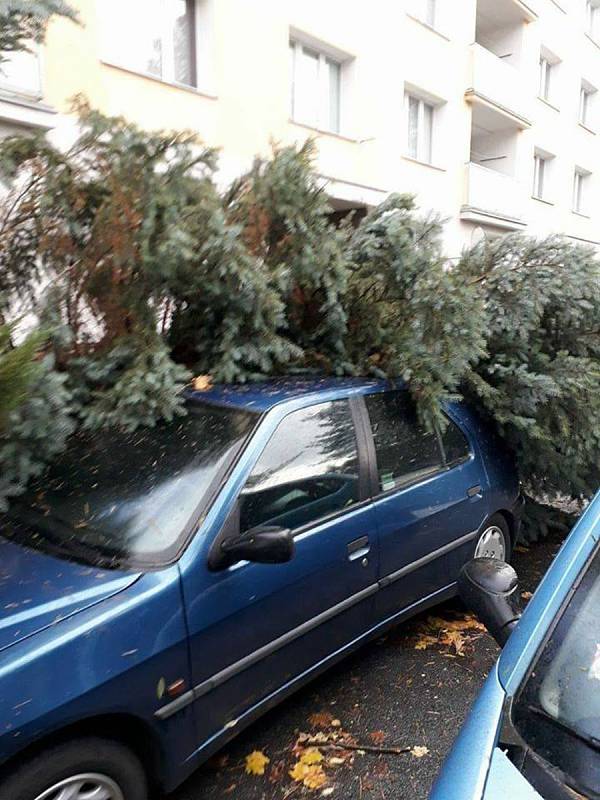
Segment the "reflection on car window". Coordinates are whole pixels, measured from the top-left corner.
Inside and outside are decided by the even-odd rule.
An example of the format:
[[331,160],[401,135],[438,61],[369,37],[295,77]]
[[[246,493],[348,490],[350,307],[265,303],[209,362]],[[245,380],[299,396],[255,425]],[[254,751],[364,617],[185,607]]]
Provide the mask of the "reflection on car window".
[[406,392],[387,392],[366,396],[366,402],[375,444],[380,491],[384,492],[407,485],[436,471],[444,465],[437,436],[426,431],[418,421],[414,407]]
[[569,782],[579,793],[596,797],[600,792],[600,639],[600,557],[596,555],[547,642],[515,707],[515,724],[527,742],[538,755],[568,776]]
[[128,434],[117,430],[104,431],[93,435],[82,433],[73,438],[69,448],[44,475],[30,485],[28,492],[15,500],[2,519],[2,535],[10,536],[31,547],[55,549],[93,561],[110,560],[124,564],[139,560],[161,563],[166,554],[176,545],[192,515],[199,509],[216,475],[257,423],[258,415],[244,411],[198,403],[188,405],[188,414],[174,421]]
[[442,436],[442,442],[446,464],[450,466],[464,460],[470,456],[470,448],[467,439],[455,423],[448,419],[448,425]]
[[291,413],[280,424],[259,459],[242,493],[240,527],[242,532],[261,525],[270,525],[294,529],[350,506],[359,500],[358,478],[359,474],[357,447],[351,413],[347,401],[335,401],[317,405]]

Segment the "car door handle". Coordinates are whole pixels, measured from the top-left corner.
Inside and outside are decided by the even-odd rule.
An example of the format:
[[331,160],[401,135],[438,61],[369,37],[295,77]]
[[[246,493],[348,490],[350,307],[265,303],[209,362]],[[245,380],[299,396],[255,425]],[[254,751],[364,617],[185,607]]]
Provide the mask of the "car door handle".
[[347,546],[347,551],[349,560],[352,561],[362,558],[367,555],[370,549],[369,536],[363,536],[351,542]]
[[469,488],[467,491],[467,496],[471,498],[482,494],[482,486],[479,484]]

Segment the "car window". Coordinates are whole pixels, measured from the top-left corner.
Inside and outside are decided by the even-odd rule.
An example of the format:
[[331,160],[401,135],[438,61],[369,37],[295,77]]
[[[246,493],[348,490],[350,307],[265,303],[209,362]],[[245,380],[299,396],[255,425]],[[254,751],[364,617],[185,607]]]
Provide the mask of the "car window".
[[262,525],[272,525],[291,529],[295,529],[353,505],[359,500],[359,463],[354,427],[348,402],[344,400],[315,405],[289,414],[280,424],[268,443],[249,477],[240,499],[240,532]]
[[600,556],[596,554],[542,650],[526,683],[515,704],[513,721],[520,734],[536,754],[566,776],[566,782],[581,795],[596,797],[600,796],[600,614]]
[[388,392],[366,396],[365,398],[373,435],[377,461],[377,471],[380,491],[384,492],[407,485],[431,474],[443,467],[443,460],[437,436],[429,432],[419,423],[413,403],[405,392]]
[[464,434],[452,420],[448,419],[448,425],[442,436],[442,442],[446,465],[451,466],[464,460],[470,456],[470,446]]
[[120,565],[159,565],[168,561],[178,549],[186,524],[206,510],[213,484],[258,423],[259,414],[192,401],[187,405],[187,414],[170,422],[128,433],[116,429],[94,434],[82,432],[72,438],[68,448],[40,477],[31,483],[27,493],[13,500],[7,512],[0,517],[2,536],[14,538],[29,547],[52,550],[96,563]]

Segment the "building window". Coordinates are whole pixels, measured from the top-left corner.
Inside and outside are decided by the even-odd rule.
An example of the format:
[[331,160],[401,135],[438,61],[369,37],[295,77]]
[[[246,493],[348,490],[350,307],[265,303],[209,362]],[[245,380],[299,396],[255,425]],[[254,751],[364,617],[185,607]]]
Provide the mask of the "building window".
[[547,159],[540,154],[536,153],[534,157],[534,171],[533,192],[533,196],[538,199],[544,199],[545,184],[547,168]]
[[549,100],[550,98],[552,77],[553,66],[546,56],[540,55],[539,68],[540,73],[539,78],[539,96],[545,100]]
[[576,169],[574,173],[573,190],[573,203],[572,207],[574,212],[581,214],[586,214],[587,204],[587,195],[590,176],[590,173],[584,170]]
[[580,90],[579,117],[579,122],[586,127],[592,127],[593,107],[595,99],[596,89],[583,81]]
[[153,76],[166,81],[196,87],[195,43],[196,39],[196,0],[146,0],[142,13],[137,0],[102,0],[101,5],[104,28],[104,58],[114,64],[134,71]]
[[42,95],[42,89],[40,63],[37,50],[34,45],[31,51],[5,53],[5,58],[0,67],[0,91],[32,99],[40,99]]
[[291,117],[295,121],[315,128],[340,133],[341,114],[342,63],[317,50],[293,39],[290,43],[291,61]]
[[411,0],[409,9],[409,13],[416,18],[432,28],[436,28],[438,22],[437,17],[438,8],[437,5],[437,0]]
[[406,93],[405,98],[407,122],[407,153],[411,158],[428,163],[432,163],[433,149],[433,122],[435,109],[432,104],[410,93]]
[[600,0],[586,0],[586,23],[587,31],[592,37],[596,38],[600,32]]

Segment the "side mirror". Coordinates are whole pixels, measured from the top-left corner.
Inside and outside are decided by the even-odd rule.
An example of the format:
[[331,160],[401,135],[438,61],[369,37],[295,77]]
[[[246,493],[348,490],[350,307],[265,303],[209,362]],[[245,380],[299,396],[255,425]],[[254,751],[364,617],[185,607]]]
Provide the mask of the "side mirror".
[[288,562],[292,559],[295,552],[295,542],[290,530],[267,526],[262,526],[251,530],[240,536],[224,540],[221,545],[221,550],[229,565],[243,560],[259,563],[270,564],[276,564]]
[[459,595],[468,608],[474,612],[496,640],[501,647],[505,644],[521,615],[519,596],[518,576],[510,565],[500,560],[489,558],[475,558],[463,567],[458,580]]

